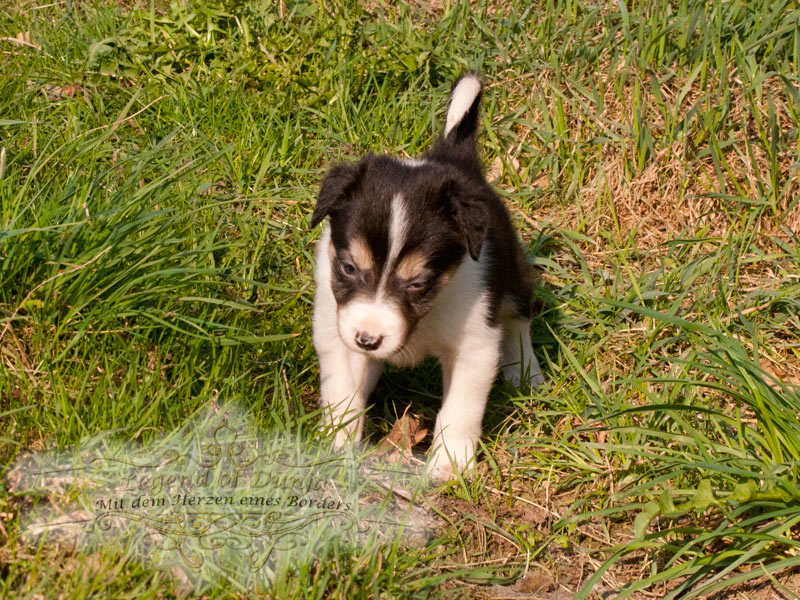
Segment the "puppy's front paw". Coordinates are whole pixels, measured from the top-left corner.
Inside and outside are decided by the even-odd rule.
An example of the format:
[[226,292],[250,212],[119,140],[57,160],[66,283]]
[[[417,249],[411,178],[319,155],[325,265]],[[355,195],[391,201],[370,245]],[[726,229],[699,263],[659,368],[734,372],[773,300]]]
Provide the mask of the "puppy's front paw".
[[475,450],[476,440],[466,437],[459,439],[448,439],[443,443],[435,445],[431,459],[427,466],[427,470],[430,476],[436,479],[445,481],[454,479],[456,472],[464,474],[471,470],[475,465]]
[[352,432],[348,431],[347,432],[347,428],[342,428],[337,431],[335,435],[334,442],[334,449],[339,450],[345,446],[353,440]]
[[360,442],[362,435],[361,419],[354,419],[342,425],[340,420],[328,413],[320,424],[321,430],[326,437],[333,437],[334,441],[334,449],[338,450],[349,444],[357,444]]
[[451,463],[433,466],[435,465],[431,462],[427,468],[427,473],[432,478],[444,482],[454,479],[454,474]]

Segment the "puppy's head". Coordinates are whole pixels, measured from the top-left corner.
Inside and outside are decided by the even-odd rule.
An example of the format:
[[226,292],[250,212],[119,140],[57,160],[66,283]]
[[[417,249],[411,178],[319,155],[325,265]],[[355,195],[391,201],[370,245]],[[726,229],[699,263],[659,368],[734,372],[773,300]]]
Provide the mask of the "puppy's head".
[[[459,263],[469,254],[471,260],[477,260],[487,234],[488,212],[483,198],[488,189],[478,170],[475,174],[458,162],[471,141],[474,154],[474,132],[477,122],[477,108],[480,98],[480,84],[476,78],[464,78],[457,83],[451,96],[444,136],[430,156],[422,160],[403,161],[369,155],[357,163],[333,167],[324,180],[310,224],[316,227],[327,215],[330,219],[331,241],[329,252],[332,290],[337,303],[339,336],[349,348],[383,359],[400,352],[419,320],[430,311],[436,298]],[[446,155],[448,149],[453,151],[453,156]]]

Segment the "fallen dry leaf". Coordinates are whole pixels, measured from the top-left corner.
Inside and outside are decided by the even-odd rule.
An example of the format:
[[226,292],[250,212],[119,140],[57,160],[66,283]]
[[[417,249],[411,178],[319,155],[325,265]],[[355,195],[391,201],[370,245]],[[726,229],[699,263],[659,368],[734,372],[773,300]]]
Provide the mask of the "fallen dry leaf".
[[421,428],[419,415],[408,412],[409,406],[394,424],[390,432],[378,445],[378,454],[384,456],[391,462],[400,462],[411,457],[413,447],[420,443],[427,434],[427,429]]

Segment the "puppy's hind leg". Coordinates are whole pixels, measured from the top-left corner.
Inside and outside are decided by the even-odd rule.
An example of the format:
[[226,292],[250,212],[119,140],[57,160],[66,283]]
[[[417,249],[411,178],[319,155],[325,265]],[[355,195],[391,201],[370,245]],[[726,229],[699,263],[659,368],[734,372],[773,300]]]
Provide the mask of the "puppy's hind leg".
[[530,320],[522,317],[509,317],[503,321],[504,338],[503,336],[501,365],[504,378],[518,388],[523,387],[538,387],[545,382],[532,347],[530,329]]

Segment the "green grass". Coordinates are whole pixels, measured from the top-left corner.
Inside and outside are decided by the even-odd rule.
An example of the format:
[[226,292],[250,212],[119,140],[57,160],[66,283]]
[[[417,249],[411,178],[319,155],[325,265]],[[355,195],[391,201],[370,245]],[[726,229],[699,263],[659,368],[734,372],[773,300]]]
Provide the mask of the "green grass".
[[[536,294],[535,342],[547,381],[543,390],[524,396],[502,383],[493,390],[479,474],[430,500],[451,518],[440,537],[425,548],[337,555],[275,585],[274,597],[431,597],[480,593],[487,584],[510,585],[528,570],[548,572],[551,580],[584,598],[604,592],[635,597],[643,591],[687,599],[753,581],[797,593],[800,499],[800,139],[800,8],[796,2],[601,2],[419,3],[398,7],[350,2],[161,1],[36,3],[14,0],[0,8],[0,457],[6,465],[27,448],[68,447],[103,430],[145,442],[176,427],[214,395],[243,402],[263,428],[293,429],[313,421],[319,380],[310,334],[314,232],[307,225],[321,178],[329,164],[371,151],[413,156],[426,148],[442,126],[448,87],[464,71],[480,71],[486,85],[480,149],[543,277]],[[16,539],[22,499],[9,494],[0,497],[0,597],[172,597],[182,593],[175,583],[110,553],[88,557],[25,547]],[[379,388],[372,413],[376,439],[409,402],[431,422],[440,385],[435,367],[411,372],[390,371]],[[234,595],[222,585],[212,597]]]

